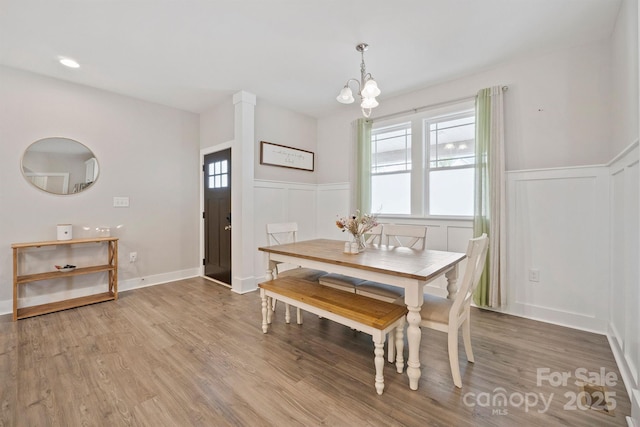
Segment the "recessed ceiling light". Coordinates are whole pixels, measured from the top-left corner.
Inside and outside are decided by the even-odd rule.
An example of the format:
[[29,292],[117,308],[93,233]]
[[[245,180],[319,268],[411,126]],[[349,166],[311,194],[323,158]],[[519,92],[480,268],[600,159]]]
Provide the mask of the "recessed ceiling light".
[[79,68],[80,66],[78,62],[70,58],[62,57],[60,57],[59,60],[60,63],[70,68]]

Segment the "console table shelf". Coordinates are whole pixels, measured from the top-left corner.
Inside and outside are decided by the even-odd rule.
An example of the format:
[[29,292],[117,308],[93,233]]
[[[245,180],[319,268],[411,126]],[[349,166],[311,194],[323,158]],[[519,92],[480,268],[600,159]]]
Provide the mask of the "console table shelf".
[[40,315],[82,306],[116,299],[116,294],[109,292],[97,294],[82,297],[39,305],[26,307],[17,309],[17,319],[21,319]]
[[[24,318],[82,306],[112,300],[117,300],[118,296],[117,287],[117,246],[118,238],[112,237],[100,237],[87,239],[75,239],[63,241],[50,241],[23,243],[15,243],[11,245],[13,252],[13,321]],[[71,271],[49,271],[41,273],[18,275],[19,267],[19,249],[36,248],[50,246],[66,246],[84,244],[88,243],[106,243],[108,247],[108,255],[107,264],[77,268]],[[33,306],[23,307],[18,308],[18,285],[24,285],[31,282],[98,273],[107,271],[109,276],[107,292]]]

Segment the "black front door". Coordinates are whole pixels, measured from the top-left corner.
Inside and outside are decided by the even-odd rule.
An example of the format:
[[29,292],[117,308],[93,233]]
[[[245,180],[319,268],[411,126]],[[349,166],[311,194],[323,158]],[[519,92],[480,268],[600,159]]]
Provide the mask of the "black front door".
[[204,272],[206,276],[224,283],[231,285],[231,148],[222,151],[206,155],[204,159],[204,239],[205,247]]

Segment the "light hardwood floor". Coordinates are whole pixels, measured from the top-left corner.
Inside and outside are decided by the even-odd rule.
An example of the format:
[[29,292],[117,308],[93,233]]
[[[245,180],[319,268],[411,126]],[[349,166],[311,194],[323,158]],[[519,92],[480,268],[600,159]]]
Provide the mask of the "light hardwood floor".
[[[0,322],[0,426],[193,426],[428,426],[543,426],[557,425],[588,426],[625,425],[624,416],[630,413],[630,403],[605,336],[598,335],[477,309],[472,310],[472,338],[476,364],[467,364],[460,342],[462,390],[453,386],[448,363],[445,334],[424,329],[421,350],[423,372],[418,391],[410,391],[406,374],[396,374],[393,365],[385,363],[385,394],[377,396],[374,386],[373,348],[370,336],[306,313],[303,326],[284,323],[283,304],[279,304],[274,322],[267,335],[262,333],[259,293],[239,295],[203,279],[197,278],[121,293],[119,301],[103,303],[13,322],[5,315]],[[608,390],[615,393],[616,408],[613,416],[591,409],[570,409],[573,394],[578,394],[575,372],[579,367],[591,372],[615,373],[618,379]],[[537,368],[572,373],[567,385],[552,386],[546,381],[537,386]],[[493,398],[502,391],[510,401],[506,406],[492,405]],[[527,411],[520,398],[528,398],[532,405]],[[540,397],[552,402],[547,411]],[[539,398],[533,407],[533,392]]]

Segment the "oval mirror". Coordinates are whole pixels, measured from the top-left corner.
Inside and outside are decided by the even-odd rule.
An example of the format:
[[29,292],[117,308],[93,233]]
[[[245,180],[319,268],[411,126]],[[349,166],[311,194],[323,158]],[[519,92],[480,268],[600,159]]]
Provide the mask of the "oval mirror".
[[78,193],[88,188],[97,180],[99,173],[98,163],[92,151],[79,142],[71,139],[59,137],[52,137],[39,140],[30,145],[24,152],[21,163],[23,175],[28,182],[40,189],[53,194],[65,195]]

